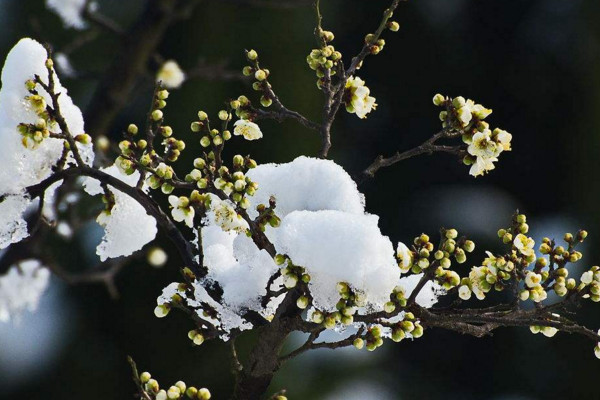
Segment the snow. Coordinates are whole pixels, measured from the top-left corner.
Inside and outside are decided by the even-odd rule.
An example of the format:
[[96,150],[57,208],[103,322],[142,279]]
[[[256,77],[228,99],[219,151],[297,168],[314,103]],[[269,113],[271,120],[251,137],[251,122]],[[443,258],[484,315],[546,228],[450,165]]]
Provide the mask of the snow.
[[[53,173],[51,169],[63,153],[63,140],[50,138],[44,139],[36,149],[29,149],[23,146],[17,127],[20,123],[33,123],[39,118],[25,99],[29,94],[25,87],[25,82],[37,75],[46,80],[48,75],[45,65],[47,54],[42,45],[31,39],[26,38],[19,41],[8,54],[1,74],[2,86],[0,93],[0,153],[0,160],[3,166],[3,172],[0,176],[0,196],[10,194],[7,198],[10,202],[0,207],[6,210],[3,214],[3,227],[0,231],[0,242],[4,248],[7,244],[16,242],[27,236],[22,214],[15,213],[18,204],[24,204],[29,201],[24,198],[17,201],[13,196],[22,196],[26,187],[39,183]],[[81,110],[75,105],[55,74],[56,91],[61,93],[59,100],[62,113],[72,134],[76,135],[85,132]],[[85,164],[91,165],[94,157],[92,145],[77,145]],[[39,88],[40,94],[50,103],[49,95]],[[26,211],[21,206],[20,211]],[[56,131],[61,132],[57,126]],[[11,220],[6,219],[10,216]]]
[[[2,73],[2,88],[0,92],[0,138],[3,144],[0,148],[0,159],[3,164],[4,171],[0,176],[0,194],[20,192],[23,188],[40,182],[51,174],[51,168],[61,156],[63,149],[63,140],[50,138],[46,139],[34,150],[25,148],[21,142],[22,138],[16,127],[21,123],[33,123],[39,118],[24,98],[30,94],[25,87],[25,82],[37,75],[47,82],[47,71],[45,65],[47,54],[43,46],[34,40],[26,38],[19,41],[8,55]],[[77,135],[85,132],[82,114],[79,108],[74,105],[66,90],[55,74],[56,92],[60,92],[59,103],[63,115],[72,134]],[[88,145],[77,145],[87,166],[92,164],[93,158],[92,144]],[[42,89],[38,88],[41,95],[50,103],[50,98]]]
[[0,322],[7,322],[18,317],[23,311],[35,311],[38,305],[40,297],[43,295],[48,285],[50,273],[47,268],[43,267],[39,261],[30,259],[22,261],[18,264],[10,267],[8,271],[4,276],[0,276]]
[[343,168],[332,161],[301,156],[289,163],[283,164],[262,164],[248,172],[247,176],[259,185],[255,195],[249,198],[253,206],[247,210],[253,219],[257,214],[255,207],[259,204],[268,205],[271,194],[277,199],[276,213],[281,219],[292,211],[299,210],[317,211],[322,210],[337,210],[355,214],[364,214],[364,197],[358,190],[356,184]]
[[62,20],[65,27],[80,30],[87,28],[87,24],[82,15],[86,1],[87,0],[46,0],[46,7],[55,12]]
[[72,78],[76,77],[76,71],[73,66],[67,54],[58,52],[53,55],[53,59],[56,65],[56,67],[63,77],[68,78]]
[[372,309],[381,310],[396,285],[400,272],[395,259],[393,246],[388,237],[382,235],[378,227],[378,216],[353,214],[335,210],[295,211],[285,217],[274,238],[274,243],[279,252],[288,255],[295,265],[304,266],[311,277],[309,286],[314,299],[314,305],[321,310],[335,311],[335,306],[340,297],[336,285],[340,282],[346,282],[354,289],[363,292],[367,303]]
[[7,195],[3,202],[0,203],[0,249],[3,249],[9,246],[10,244],[18,242],[29,236],[27,229],[27,224],[23,217],[24,214],[30,202],[29,198],[20,194],[15,195]]
[[[416,297],[416,303],[425,308],[430,308],[436,303],[439,296],[446,292],[441,287],[441,286],[429,280],[424,286]],[[401,278],[398,282],[398,286],[403,287],[406,294],[406,298],[410,297],[412,292],[424,274],[409,275]]]
[[[109,185],[115,199],[115,203],[109,215],[99,219],[105,230],[104,238],[97,248],[97,253],[102,261],[121,256],[127,256],[140,249],[155,238],[157,231],[156,222],[154,218],[146,213],[145,209],[135,200]],[[139,179],[139,171],[128,176],[121,173],[116,166],[111,166],[100,170],[134,187]],[[92,178],[85,178],[84,183],[84,190],[91,195],[98,195],[104,193],[98,181]],[[144,184],[144,191],[149,190]]]
[[259,251],[253,241],[245,235],[238,235],[232,232],[224,232],[220,227],[212,225],[202,229],[202,237],[204,252],[204,262],[210,269],[208,277],[220,283],[224,290],[223,298],[225,305],[235,311],[246,309],[261,311],[260,298],[266,294],[266,288],[269,277],[275,273],[278,268],[269,254],[264,250]]

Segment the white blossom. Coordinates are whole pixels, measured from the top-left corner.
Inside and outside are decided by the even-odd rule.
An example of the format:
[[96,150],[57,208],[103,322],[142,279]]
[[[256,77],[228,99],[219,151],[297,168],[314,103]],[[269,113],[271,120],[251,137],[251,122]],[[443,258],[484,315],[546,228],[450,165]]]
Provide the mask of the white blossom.
[[526,273],[525,282],[526,286],[530,288],[536,288],[540,283],[543,277],[539,274],[535,273],[531,271],[527,271]]
[[180,87],[186,79],[186,75],[175,60],[169,60],[164,62],[157,73],[156,78],[156,82],[161,82],[164,87],[168,89],[176,89]]
[[528,237],[523,234],[518,234],[514,240],[514,246],[518,249],[521,254],[527,257],[531,256],[535,254],[534,248],[535,242],[533,239]]
[[592,271],[587,271],[583,273],[581,277],[581,282],[585,284],[586,285],[590,285],[588,284],[592,283],[594,276]]
[[170,194],[168,201],[172,208],[171,213],[175,221],[180,222],[185,221],[185,223],[189,228],[193,227],[193,220],[195,215],[195,211],[193,207],[189,204],[189,199],[183,196],[179,197]]
[[407,246],[403,242],[398,242],[397,249],[397,254],[396,252],[397,257],[400,262],[399,265],[403,273],[408,272],[412,264],[412,259],[413,257],[411,252]]
[[256,140],[262,138],[263,136],[259,126],[255,123],[244,119],[240,119],[234,123],[234,135],[241,135],[247,140]]
[[239,215],[228,201],[218,199],[213,197],[211,204],[211,210],[214,214],[214,222],[224,230],[222,231],[232,231],[242,233],[249,229],[248,223]]
[[459,287],[458,294],[459,292],[459,297],[464,300],[469,300],[471,297],[472,292],[471,291],[467,285],[462,285]]
[[350,102],[345,104],[348,112],[355,113],[359,118],[364,119],[368,113],[377,108],[376,99],[370,95],[370,89],[365,86],[365,82],[359,77],[351,77],[347,79],[345,87],[349,94]]
[[495,167],[493,163],[499,160],[496,158],[491,158],[477,157],[476,161],[472,165],[469,172],[472,176],[476,177],[484,174],[488,171],[493,170]]

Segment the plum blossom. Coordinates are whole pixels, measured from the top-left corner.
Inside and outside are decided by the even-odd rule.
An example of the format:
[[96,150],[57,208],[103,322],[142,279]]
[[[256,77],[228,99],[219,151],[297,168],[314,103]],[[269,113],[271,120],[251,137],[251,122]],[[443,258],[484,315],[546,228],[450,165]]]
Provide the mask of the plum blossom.
[[350,101],[346,101],[346,110],[351,113],[355,113],[359,118],[364,119],[367,115],[369,113],[377,107],[376,100],[374,97],[370,96],[370,92],[369,88],[365,86],[365,82],[358,77],[349,77],[345,86]]
[[170,89],[176,89],[180,87],[186,79],[186,75],[175,60],[169,60],[164,62],[157,73],[156,80],[158,82],[160,81],[165,88]]
[[175,221],[180,222],[184,221],[189,228],[193,227],[193,222],[195,211],[193,207],[191,206],[188,198],[184,196],[178,197],[171,194],[168,199],[169,203],[172,208],[171,213]]
[[234,135],[238,136],[241,135],[247,140],[256,140],[262,138],[263,136],[262,132],[257,124],[248,120],[240,119],[234,123]]

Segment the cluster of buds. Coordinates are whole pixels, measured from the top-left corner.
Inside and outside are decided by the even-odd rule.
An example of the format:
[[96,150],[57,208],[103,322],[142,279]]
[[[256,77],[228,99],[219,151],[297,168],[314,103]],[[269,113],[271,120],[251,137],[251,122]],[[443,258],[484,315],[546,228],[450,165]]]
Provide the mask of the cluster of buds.
[[463,159],[464,164],[471,166],[470,174],[476,177],[485,173],[495,168],[494,164],[502,152],[511,150],[512,134],[498,128],[492,130],[485,120],[493,111],[485,107],[461,96],[454,98],[447,97],[437,93],[432,100],[435,105],[444,108],[439,115],[443,128],[448,131],[462,134],[462,140],[467,146],[467,154]]
[[244,66],[242,71],[244,76],[253,76],[255,80],[252,85],[254,90],[262,93],[260,102],[263,107],[269,107],[273,102],[273,96],[270,83],[267,81],[270,74],[269,70],[265,68],[261,68],[259,64],[258,53],[254,50],[248,50],[246,54],[247,59],[251,65]]
[[157,318],[163,318],[167,316],[173,307],[182,307],[184,304],[184,297],[187,297],[186,293],[188,290],[188,285],[184,283],[179,283],[176,291],[167,302],[161,300],[154,310],[154,313]]
[[259,214],[255,221],[259,229],[263,232],[266,230],[267,225],[275,228],[280,226],[281,220],[275,213],[275,209],[276,205],[275,197],[271,196],[269,199],[269,207],[263,204],[259,204],[256,209]]
[[468,277],[462,278],[459,290],[459,297],[464,300],[469,300],[473,292],[478,300],[483,300],[488,292],[493,288],[497,291],[502,291],[510,279],[515,268],[515,264],[511,260],[507,260],[505,256],[495,256],[490,252],[486,252],[487,256],[484,260],[482,266],[474,267],[471,270]]
[[434,252],[435,247],[427,234],[422,234],[414,239],[412,249],[410,249],[405,245],[399,242],[396,256],[402,273],[410,271],[417,274],[428,268],[435,263],[436,269],[436,276],[439,282],[447,289],[456,286],[455,272],[449,270],[452,264],[451,258],[460,264],[466,262],[466,253],[472,252],[476,245],[471,241],[463,237],[458,238],[458,232],[454,229],[444,229],[441,231],[442,239],[438,249]]
[[359,337],[354,340],[353,344],[356,348],[360,350],[364,347],[369,351],[373,351],[379,347],[383,345],[383,326],[376,324],[368,327],[365,335],[365,339]]
[[430,237],[424,233],[414,239],[413,243],[414,257],[414,261],[411,266],[411,271],[416,274],[421,273],[423,269],[429,268],[430,264],[430,256],[434,249],[434,244],[430,241]]
[[317,310],[314,311],[310,317],[314,323],[321,324],[328,329],[332,329],[338,324],[349,325],[354,322],[354,316],[360,307],[364,307],[366,304],[366,298],[363,293],[352,289],[348,284],[344,282],[337,283],[337,288],[340,298],[336,305],[336,311],[332,312],[324,312]]
[[[234,203],[246,210],[251,204],[246,196],[253,196],[258,188],[258,184],[245,175],[248,170],[256,166],[256,162],[248,157],[243,157],[240,155],[233,156],[233,172],[228,167],[224,166],[219,167],[217,171],[218,176],[214,180],[214,186],[228,195]],[[196,176],[200,178],[198,182],[202,181],[200,171],[197,170]],[[196,180],[194,176],[192,179]]]
[[511,246],[509,254],[496,256],[488,252],[482,266],[473,267],[468,277],[462,279],[459,289],[459,295],[462,299],[468,300],[473,292],[481,301],[492,288],[500,292],[510,285],[511,279],[524,282],[518,296],[521,301],[531,300],[538,303],[548,298],[548,290],[553,290],[559,297],[563,297],[572,291],[577,290],[583,298],[591,298],[595,301],[600,301],[600,283],[593,283],[594,277],[598,267],[593,267],[583,275],[579,287],[575,279],[568,278],[569,272],[566,267],[567,263],[574,263],[582,259],[582,254],[575,250],[576,245],[584,241],[588,233],[582,229],[575,235],[567,232],[564,236],[567,247],[557,246],[554,241],[544,237],[538,251],[544,256],[538,258],[534,249],[535,243],[533,239],[527,236],[529,229],[526,216],[522,214],[516,214],[513,218],[512,227],[498,230],[498,237],[506,244]]
[[443,128],[458,131],[469,131],[469,128],[475,127],[493,112],[480,104],[476,104],[473,100],[459,96],[455,98],[444,96],[438,93],[434,96],[433,101],[434,105],[445,108],[440,113],[439,117]]
[[384,304],[384,311],[389,314],[391,314],[395,312],[398,306],[402,308],[406,306],[407,302],[406,294],[404,287],[400,286],[396,286],[390,296],[390,300]]
[[594,266],[587,271],[583,273],[580,280],[581,282],[578,288],[579,291],[585,291],[582,297],[585,298],[589,298],[595,302],[600,302],[600,267]]
[[[31,149],[37,148],[42,141],[52,136],[65,139],[67,138],[58,134],[52,134],[51,130],[58,129],[58,124],[49,111],[50,109],[45,98],[38,91],[41,82],[37,76],[35,80],[31,79],[25,82],[26,89],[30,94],[24,98],[30,109],[36,114],[37,118],[34,123],[20,123],[17,128],[22,137],[21,141],[24,147]],[[91,137],[85,133],[80,133],[75,135],[74,140],[85,145],[91,143]],[[48,58],[45,64],[49,74],[54,74],[53,63],[52,59]],[[69,144],[65,141],[65,145],[68,149]],[[46,89],[48,87],[41,84]]]
[[[18,130],[22,137],[22,143],[24,147],[31,149],[37,148],[42,141],[50,136],[50,131],[48,128],[48,123],[46,118],[41,117],[33,124],[28,124],[22,123],[18,125]],[[41,96],[37,95],[33,95],[26,98],[30,103],[32,103],[37,100],[32,100],[32,98],[37,97],[41,98],[41,100],[45,102]],[[41,113],[37,112],[36,108],[36,112],[39,117]],[[44,112],[43,114],[48,114]]]
[[[345,282],[338,282],[337,288],[340,298],[336,305],[337,312],[332,313],[335,315],[328,316],[330,325],[332,317],[336,322],[339,322],[344,325],[351,325],[354,321],[354,317],[359,307],[365,306],[365,297],[361,292],[354,290]],[[327,323],[328,319],[326,316],[325,320]]]
[[190,128],[192,132],[201,134],[200,145],[205,148],[211,147],[211,151],[208,154],[208,159],[215,160],[215,150],[219,151],[222,149],[224,141],[230,140],[232,136],[230,131],[226,128],[228,123],[231,119],[231,112],[222,109],[218,114],[220,120],[222,121],[225,128],[221,131],[210,126],[210,121],[206,112],[202,111],[198,111],[198,120],[192,122]]
[[160,388],[158,381],[152,378],[150,373],[146,372],[142,372],[139,377],[140,383],[145,395],[152,400],[173,400],[186,398],[196,400],[208,400],[211,398],[211,394],[209,390],[205,388],[197,388],[192,386],[188,387],[182,380],[177,382],[166,390]]
[[399,342],[405,338],[409,335],[413,338],[419,338],[423,336],[424,327],[416,319],[412,312],[406,312],[403,317],[403,320],[395,324],[391,327],[392,329],[391,339],[395,342]]
[[[151,177],[147,179],[147,184],[154,189],[161,187],[164,193],[170,193],[173,189],[172,185],[167,182],[173,178],[173,170],[165,163],[177,161],[181,153],[185,148],[185,142],[172,137],[173,131],[171,127],[163,124],[164,119],[163,109],[167,106],[166,100],[169,96],[169,92],[163,89],[156,90],[148,120],[148,127],[144,138],[137,138],[140,131],[136,124],[130,124],[124,134],[124,139],[119,144],[120,154],[114,163],[122,173],[129,175],[140,168],[153,172]],[[155,151],[153,141],[157,135],[163,138],[162,144],[164,148],[164,157],[159,156]]]
[[447,290],[459,285],[460,281],[460,276],[454,271],[450,270],[452,263],[452,257],[459,265],[467,261],[466,253],[473,251],[475,246],[473,242],[463,237],[458,238],[458,233],[456,229],[444,229],[442,232],[442,240],[439,249],[434,253],[434,257],[438,264],[435,273],[435,279],[437,283]]
[[193,330],[188,331],[188,338],[192,341],[194,345],[198,346],[204,343],[205,339],[205,338],[201,330],[197,329],[193,329]]
[[364,39],[365,45],[367,45],[369,49],[370,54],[375,55],[379,54],[383,49],[385,45],[385,40],[381,38],[377,38],[375,34],[367,34]]
[[277,254],[274,258],[275,263],[280,267],[280,273],[283,279],[283,284],[287,289],[291,289],[297,286],[300,281],[306,284],[309,283],[311,278],[309,274],[307,274],[304,267],[298,266],[293,264],[291,260],[287,255]]
[[146,184],[151,188],[156,190],[156,189],[160,188],[162,192],[166,194],[170,194],[174,189],[172,182],[175,173],[172,167],[168,165],[161,161],[156,167],[153,174],[149,175],[146,179]]
[[330,44],[334,38],[334,34],[330,31],[328,31],[317,28],[317,33],[319,40],[320,47],[312,50],[306,58],[306,60],[310,68],[315,71],[317,78],[317,87],[321,88],[331,76],[335,75],[338,65],[341,65],[342,54],[334,48],[334,46]]
[[558,331],[558,329],[554,327],[546,326],[532,325],[534,326],[530,326],[530,331],[534,334],[542,333],[544,336],[549,337],[553,337]]

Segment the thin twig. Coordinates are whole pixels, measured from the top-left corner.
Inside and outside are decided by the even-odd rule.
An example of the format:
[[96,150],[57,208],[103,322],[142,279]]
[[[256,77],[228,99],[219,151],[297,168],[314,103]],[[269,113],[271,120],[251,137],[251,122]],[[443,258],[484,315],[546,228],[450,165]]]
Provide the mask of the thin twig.
[[373,177],[381,168],[388,167],[404,160],[423,154],[431,154],[435,152],[443,152],[451,154],[460,155],[463,150],[462,150],[461,146],[455,146],[439,145],[435,144],[439,139],[455,137],[457,133],[451,133],[451,134],[444,130],[442,130],[420,145],[416,147],[401,153],[399,152],[387,158],[380,154],[367,168],[365,168],[362,172],[355,180],[360,184]]

